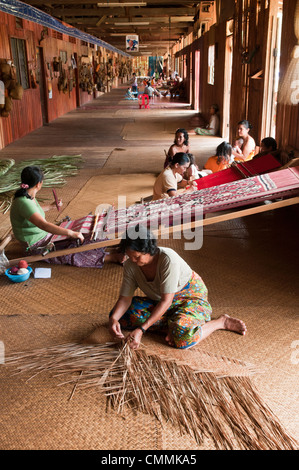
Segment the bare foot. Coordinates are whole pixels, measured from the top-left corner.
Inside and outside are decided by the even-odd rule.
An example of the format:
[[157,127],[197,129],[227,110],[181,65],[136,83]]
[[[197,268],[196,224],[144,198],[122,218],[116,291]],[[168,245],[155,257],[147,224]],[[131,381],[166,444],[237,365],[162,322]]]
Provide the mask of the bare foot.
[[168,335],[165,337],[166,342],[171,346],[174,346],[174,342],[172,341]]
[[127,257],[128,256],[123,253],[115,252],[111,252],[113,253],[107,253],[105,258],[105,262],[117,263],[123,265],[127,258]]
[[244,322],[238,319],[231,317],[230,316],[226,314],[222,316],[223,321],[224,329],[238,333],[242,335],[246,335],[247,330],[246,326]]

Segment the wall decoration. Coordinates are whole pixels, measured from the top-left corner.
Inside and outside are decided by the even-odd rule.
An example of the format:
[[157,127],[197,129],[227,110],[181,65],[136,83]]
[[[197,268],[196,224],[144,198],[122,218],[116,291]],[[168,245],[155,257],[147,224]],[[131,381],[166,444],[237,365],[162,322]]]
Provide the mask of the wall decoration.
[[139,36],[137,35],[127,35],[126,38],[126,50],[131,52],[138,52],[139,50]]
[[[2,98],[0,109],[1,117],[8,117],[11,111],[13,103],[13,100],[21,100],[23,96],[24,89],[18,82],[16,79],[15,69],[10,59],[9,61],[2,61],[0,64],[0,79],[4,86],[4,103],[2,103],[3,97]],[[3,85],[2,90],[3,92]]]

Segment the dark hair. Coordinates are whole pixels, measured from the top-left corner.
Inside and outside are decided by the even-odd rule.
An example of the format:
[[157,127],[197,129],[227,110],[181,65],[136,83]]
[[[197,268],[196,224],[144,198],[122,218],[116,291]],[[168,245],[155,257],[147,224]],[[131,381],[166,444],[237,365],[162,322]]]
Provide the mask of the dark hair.
[[223,160],[228,161],[229,161],[229,157],[231,156],[232,150],[232,146],[228,142],[224,141],[217,147],[216,151],[217,161],[218,164],[222,162]]
[[190,163],[190,160],[188,154],[181,152],[177,152],[172,158],[170,162],[171,167],[177,163],[180,165],[184,165],[186,163]]
[[277,143],[275,139],[271,137],[267,137],[263,139],[262,139],[261,143],[263,143],[267,148],[271,148],[273,152],[274,151],[277,150]]
[[[175,137],[178,133],[183,133],[184,135],[184,144],[187,145],[189,144],[189,136],[187,130],[183,128],[178,128],[175,133]],[[176,143],[175,141],[174,139],[174,143]]]
[[157,242],[156,238],[147,227],[143,225],[138,224],[134,226],[129,226],[126,231],[123,235],[120,244],[120,249],[123,253],[128,249],[146,254],[155,255],[158,250]]
[[190,167],[192,164],[195,164],[195,159],[193,154],[189,153],[187,155],[189,159],[190,163]]
[[21,175],[21,185],[26,185],[29,187],[22,187],[16,191],[14,198],[22,197],[24,196],[30,199],[31,199],[31,197],[26,190],[35,186],[40,182],[42,182],[44,178],[44,176],[43,172],[40,167],[36,166],[27,166],[22,170]]
[[212,108],[216,111],[214,112],[218,112],[219,110],[219,106],[216,104],[212,104],[211,107]]
[[242,120],[238,122],[238,125],[242,125],[247,129],[251,130],[252,128],[252,126],[248,120]]

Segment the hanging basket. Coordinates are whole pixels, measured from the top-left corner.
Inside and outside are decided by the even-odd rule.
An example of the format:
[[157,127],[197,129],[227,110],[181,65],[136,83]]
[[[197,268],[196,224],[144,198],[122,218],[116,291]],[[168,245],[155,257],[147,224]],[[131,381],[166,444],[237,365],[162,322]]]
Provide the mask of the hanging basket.
[[18,83],[16,83],[13,88],[10,89],[9,95],[12,99],[17,100],[22,100],[23,95],[24,91],[23,87]]

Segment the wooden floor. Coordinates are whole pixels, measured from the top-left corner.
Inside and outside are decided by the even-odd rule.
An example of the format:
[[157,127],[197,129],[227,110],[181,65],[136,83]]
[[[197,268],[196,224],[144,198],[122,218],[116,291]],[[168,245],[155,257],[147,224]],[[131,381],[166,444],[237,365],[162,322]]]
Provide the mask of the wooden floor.
[[[182,241],[165,241],[164,245],[174,247],[201,276],[207,285],[214,318],[226,313],[242,318],[247,323],[248,335],[241,337],[225,332],[218,332],[207,339],[192,353],[195,359],[201,350],[243,360],[260,366],[265,372],[256,377],[255,381],[264,398],[290,433],[298,440],[298,345],[299,284],[298,279],[298,247],[299,211],[295,206],[207,227],[204,231],[202,249],[185,251]],[[58,191],[64,202],[64,210],[75,212],[80,191],[84,191],[95,176],[103,178],[95,204],[109,202],[120,193],[132,198],[142,194],[134,185],[134,174],[138,183],[143,182],[147,192],[151,193],[151,179],[163,169],[164,152],[172,144],[175,130],[179,127],[190,129],[189,121],[195,114],[186,103],[170,102],[166,99],[156,100],[149,110],[139,110],[137,103],[124,101],[125,87],[112,91],[89,104],[62,117],[0,151],[0,158],[11,157],[18,161],[60,155],[82,154],[85,163],[78,176],[69,179],[67,185]],[[95,393],[78,394],[71,404],[67,403],[68,391],[58,387],[51,380],[26,383],[17,377],[12,377],[4,367],[0,368],[2,390],[0,423],[4,432],[0,433],[0,449],[147,449],[166,450],[199,448],[193,439],[166,425],[162,427],[152,420],[138,414],[138,420],[105,415],[105,406]],[[94,324],[101,324],[106,332],[107,315],[117,296],[122,274],[121,266],[111,265],[96,271],[53,265],[51,281],[31,279],[29,284],[21,288],[11,284],[4,276],[0,276],[1,301],[0,306],[0,338],[7,352],[50,345],[79,338],[88,333]],[[213,153],[221,138],[191,136],[191,149],[200,167]],[[155,349],[156,339],[148,335],[146,340]],[[7,224],[7,217],[0,216],[1,226]],[[211,444],[207,442],[203,448],[211,448]],[[13,254],[8,246],[7,255]]]

